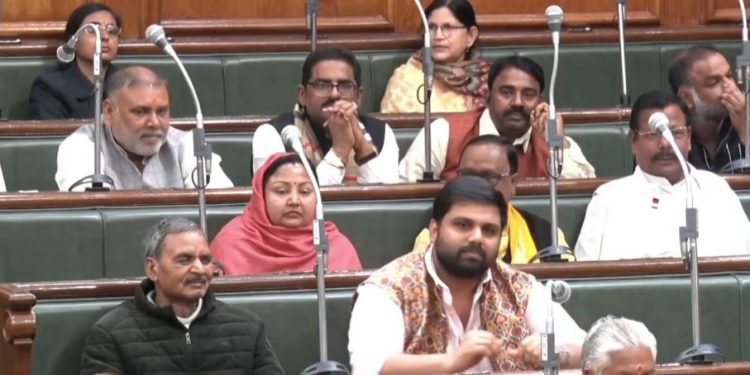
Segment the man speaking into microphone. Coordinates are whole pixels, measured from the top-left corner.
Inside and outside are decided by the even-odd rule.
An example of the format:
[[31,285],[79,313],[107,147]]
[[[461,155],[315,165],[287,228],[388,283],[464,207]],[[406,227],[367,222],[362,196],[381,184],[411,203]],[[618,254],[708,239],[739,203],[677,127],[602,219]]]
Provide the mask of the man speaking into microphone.
[[[594,192],[576,246],[575,253],[578,260],[606,260],[667,257],[681,257],[679,227],[685,226],[686,182],[678,158],[666,138],[671,134],[680,153],[686,159],[691,146],[691,128],[687,122],[688,109],[683,101],[674,94],[662,91],[649,91],[636,100],[631,112],[629,138],[637,166],[633,174],[602,185]],[[698,256],[750,255],[750,224],[737,196],[724,179],[711,172],[699,170],[688,164],[694,206],[698,212]],[[662,112],[668,120],[657,121]],[[653,130],[648,123],[653,123]]]

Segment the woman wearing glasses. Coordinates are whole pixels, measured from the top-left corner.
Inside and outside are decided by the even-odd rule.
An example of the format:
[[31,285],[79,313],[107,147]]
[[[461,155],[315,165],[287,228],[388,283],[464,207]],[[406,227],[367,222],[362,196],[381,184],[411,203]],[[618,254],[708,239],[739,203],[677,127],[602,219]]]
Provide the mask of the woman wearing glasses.
[[[90,28],[89,31],[81,33],[76,48],[75,59],[70,63],[59,65],[58,70],[43,74],[36,78],[32,86],[29,99],[31,118],[40,120],[49,119],[94,118],[94,71],[93,60],[95,49],[96,35]],[[112,60],[117,56],[119,37],[122,23],[121,18],[106,5],[97,3],[89,3],[76,8],[71,14],[66,24],[65,35],[66,40],[70,39],[82,25],[91,23],[99,26],[101,38],[102,68],[106,78],[109,74]]]
[[[434,72],[434,82],[431,105],[431,110],[435,112],[462,112],[485,107],[488,91],[487,84],[488,62],[479,59],[475,44],[479,33],[474,11],[468,0],[436,0],[424,10],[427,16],[433,51],[432,56],[435,63]],[[381,104],[381,113],[406,113],[423,112],[423,88],[424,80],[422,63],[423,59],[422,50],[418,50],[405,64],[396,69],[389,82]]]

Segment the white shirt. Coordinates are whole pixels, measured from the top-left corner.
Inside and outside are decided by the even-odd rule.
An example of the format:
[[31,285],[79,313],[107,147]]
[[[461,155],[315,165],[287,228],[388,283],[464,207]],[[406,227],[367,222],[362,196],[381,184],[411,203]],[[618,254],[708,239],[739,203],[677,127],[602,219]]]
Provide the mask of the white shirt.
[[[170,127],[167,133],[165,143],[156,155],[144,159],[144,168],[142,173],[128,158],[124,150],[114,142],[111,132],[105,127],[102,137],[101,163],[103,173],[112,176],[117,190],[160,188],[193,188],[192,173],[196,166],[196,160],[194,153],[192,132],[186,132]],[[71,186],[82,178],[94,174],[94,142],[93,125],[83,125],[64,140],[58,147],[56,181],[61,191],[68,191]],[[224,188],[233,187],[233,183],[220,167],[221,158],[217,154],[212,154],[209,188]],[[75,191],[83,191],[89,184],[76,186]],[[172,181],[167,172],[174,172],[178,181]],[[121,171],[119,175],[113,175],[112,169]]]
[[[425,151],[424,128],[422,128],[412,143],[409,149],[399,165],[399,176],[402,182],[415,182],[423,177],[422,174],[425,168]],[[588,162],[579,146],[570,137],[565,137],[570,147],[564,147],[561,177],[566,178],[595,178],[595,168]],[[431,160],[432,170],[438,179],[445,165],[450,135],[450,126],[447,120],[440,118],[431,123]],[[489,114],[489,110],[485,109],[479,120],[479,135],[491,134],[500,135]],[[523,136],[514,140],[513,144],[522,146],[524,151],[528,150],[531,138],[531,126]]]
[[[679,227],[685,225],[686,193],[684,180],[674,185],[664,178],[646,174],[637,167],[634,174],[602,185],[595,191],[588,206],[585,218],[576,246],[575,253],[578,260],[608,260],[665,257],[681,257],[679,234]],[[692,168],[694,205],[698,210],[698,256],[709,256],[750,255],[750,224],[737,196],[724,179],[708,171]]]
[[[198,316],[202,308],[202,298],[200,298],[196,307],[193,313],[189,316],[184,318],[177,315],[175,315],[177,319],[185,328],[189,330],[191,324]],[[153,305],[157,306],[155,299],[155,291],[151,290],[146,296],[148,301]]]
[[[352,312],[349,330],[349,347],[350,361],[353,370],[352,375],[373,375],[378,374],[386,360],[391,356],[403,353],[405,336],[405,324],[401,309],[387,294],[381,287],[370,284],[364,284],[357,288],[358,296]],[[449,333],[446,352],[451,353],[459,347],[465,332],[482,329],[479,301],[483,289],[479,286],[474,296],[472,311],[465,328],[452,305],[452,295],[447,285],[438,278],[433,260],[431,247],[425,255],[427,271],[441,290]],[[560,305],[555,302],[553,310],[555,322],[556,346],[561,347],[569,344],[582,345],[586,334]],[[533,289],[528,301],[525,317],[528,329],[532,334],[544,332],[546,315],[546,289],[532,277]],[[466,371],[467,373],[489,371],[493,371],[489,359],[484,358],[480,363]],[[488,271],[481,283],[490,282],[492,274]]]
[[2,170],[2,169],[0,165],[0,192],[4,192],[6,191],[6,187]]
[[[399,183],[397,165],[398,164],[399,150],[393,130],[386,124],[382,150],[378,150],[378,155],[364,164],[358,167],[357,183]],[[278,132],[271,124],[263,124],[254,132],[253,141],[253,168],[254,174],[272,154],[287,151]],[[342,183],[345,173],[345,166],[332,149],[324,155],[324,159],[316,166],[316,171],[320,185],[333,185]]]

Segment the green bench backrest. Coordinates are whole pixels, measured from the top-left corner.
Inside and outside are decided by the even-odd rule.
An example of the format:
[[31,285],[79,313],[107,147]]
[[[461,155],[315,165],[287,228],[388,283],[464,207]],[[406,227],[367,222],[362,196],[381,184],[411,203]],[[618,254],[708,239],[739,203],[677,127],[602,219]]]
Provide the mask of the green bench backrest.
[[[278,113],[290,111],[296,99],[296,88],[300,80],[302,63],[308,53],[302,52],[264,53],[215,55],[182,55],[183,59],[198,92],[205,115],[228,115]],[[619,47],[615,44],[562,45],[556,94],[557,107],[585,108],[614,106],[620,104],[621,82]],[[628,92],[633,100],[647,90],[657,88],[668,89],[667,69],[676,53],[690,45],[684,42],[658,42],[654,43],[632,43],[627,45]],[[52,70],[56,64],[53,57],[0,58],[0,82],[4,83],[0,90],[0,107],[4,118],[23,119],[28,117],[28,93],[33,79],[42,72]],[[407,60],[413,51],[405,50],[355,51],[362,69],[362,83],[365,93],[362,104],[362,112],[378,112],[387,83],[394,69]],[[118,58],[116,65],[146,64],[165,74],[172,87],[172,103],[174,116],[191,116],[195,113],[193,103],[184,81],[173,62],[167,56],[152,55],[148,56],[125,56]],[[482,57],[491,61],[499,57],[518,54],[530,57],[538,61],[545,71],[548,87],[552,68],[552,47],[505,46],[481,48]],[[739,43],[732,41],[719,41],[714,44],[725,53],[732,65],[740,49]]]
[[[197,208],[193,206],[142,206],[138,207],[111,207],[71,209],[0,210],[0,236],[3,240],[2,260],[0,264],[0,281],[27,281],[68,280],[97,277],[143,276],[142,259],[142,241],[149,227],[165,217],[187,217],[197,221]],[[407,199],[402,200],[342,201],[326,202],[325,207],[326,218],[336,223],[357,249],[364,268],[369,269],[377,268],[412,249],[414,238],[429,222],[432,203],[430,199]],[[584,194],[560,195],[559,204],[559,225],[565,234],[569,245],[574,248],[590,197]],[[227,222],[242,212],[245,203],[208,205],[208,234],[213,238]],[[514,199],[515,205],[549,219],[549,198],[545,196],[524,196]],[[750,213],[750,191],[741,191],[739,195],[746,213]]]
[[[643,321],[655,335],[658,341],[658,363],[673,362],[678,353],[691,346],[690,313],[690,283],[687,275],[622,278],[603,278],[572,280],[572,299],[564,305],[582,329],[587,330],[595,320],[608,314],[627,317]],[[318,357],[317,304],[315,290],[298,291],[254,292],[220,295],[220,300],[248,309],[259,315],[266,325],[268,336],[287,374],[298,374],[307,366],[316,362]],[[85,337],[90,327],[98,318],[117,304],[121,299],[40,300],[34,308],[37,319],[37,331],[32,353],[32,375],[74,374],[79,372],[79,362]],[[750,340],[745,317],[750,313],[750,300],[747,296],[749,275],[745,274],[704,275],[701,280],[702,324],[703,341],[717,344],[725,351],[728,361],[750,360],[750,352],[744,349]],[[348,364],[347,335],[354,288],[327,290],[328,339],[330,359]]]

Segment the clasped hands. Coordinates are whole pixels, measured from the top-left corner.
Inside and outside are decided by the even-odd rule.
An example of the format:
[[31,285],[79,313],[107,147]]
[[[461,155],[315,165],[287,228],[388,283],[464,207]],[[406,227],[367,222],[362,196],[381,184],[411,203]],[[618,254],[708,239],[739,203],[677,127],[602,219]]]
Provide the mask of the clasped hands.
[[372,144],[366,140],[363,132],[359,125],[358,107],[355,102],[344,100],[338,100],[330,106],[323,108],[323,113],[327,115],[327,119],[323,126],[327,130],[332,142],[332,148],[344,165],[349,160],[349,156],[352,150],[355,152],[355,159],[363,157],[370,154],[374,151]]

